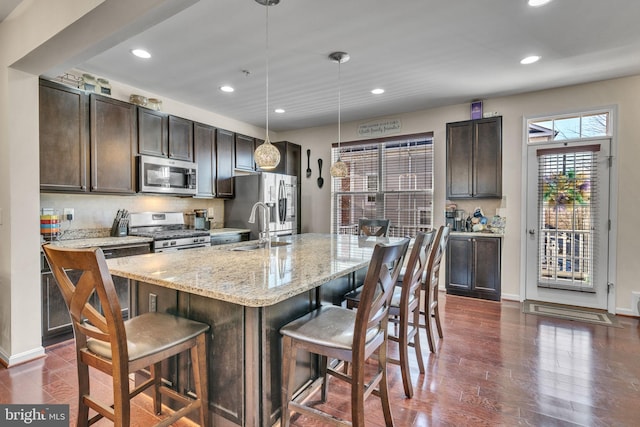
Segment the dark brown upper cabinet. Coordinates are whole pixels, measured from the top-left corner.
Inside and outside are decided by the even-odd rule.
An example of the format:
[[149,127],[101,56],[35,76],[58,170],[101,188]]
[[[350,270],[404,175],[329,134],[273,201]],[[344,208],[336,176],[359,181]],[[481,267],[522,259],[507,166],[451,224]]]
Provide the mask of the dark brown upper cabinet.
[[193,122],[190,120],[175,116],[169,115],[168,126],[169,158],[188,161],[193,161]]
[[137,107],[138,123],[138,150],[140,154],[164,157],[168,157],[169,153],[168,148],[168,115],[159,111],[149,109],[141,107]]
[[447,173],[446,193],[447,199],[492,198],[502,198],[502,116],[489,118],[448,123],[446,127],[447,139],[446,153]]
[[254,138],[239,134],[235,134],[235,162],[234,167],[237,169],[247,171],[254,171],[255,169],[254,158],[255,142]]
[[89,97],[82,91],[41,79],[39,90],[40,189],[43,191],[87,192],[89,190],[87,168],[89,161]]
[[[271,143],[280,151],[280,163],[273,169],[266,172],[271,172],[289,175],[296,176],[300,179],[301,167],[301,149],[300,145],[287,141],[281,141]],[[264,142],[263,140],[256,140],[256,148]],[[263,170],[261,169],[256,166],[256,170]]]
[[234,133],[223,129],[216,129],[216,196],[220,198],[229,198],[234,197],[233,168],[235,155]]
[[194,160],[198,166],[197,179],[198,183],[197,187],[197,197],[216,197],[216,191],[216,130],[214,127],[196,122],[194,125]]
[[106,193],[130,194],[135,193],[135,155],[137,148],[137,125],[136,106],[104,96],[91,94],[90,99],[90,135],[91,154],[90,158],[91,184],[91,191]]
[[138,135],[139,145],[138,150],[139,154],[149,155],[161,157],[166,157],[179,160],[193,161],[193,122],[183,118],[166,114],[162,112],[148,109],[143,107],[137,107],[138,115]]

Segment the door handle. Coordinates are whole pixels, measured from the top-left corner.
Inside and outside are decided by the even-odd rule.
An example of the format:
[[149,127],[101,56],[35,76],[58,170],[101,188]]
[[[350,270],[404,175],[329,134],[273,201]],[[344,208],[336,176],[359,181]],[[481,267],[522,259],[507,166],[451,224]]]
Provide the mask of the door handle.
[[535,229],[530,229],[529,228],[528,233],[533,236],[534,234],[535,236]]

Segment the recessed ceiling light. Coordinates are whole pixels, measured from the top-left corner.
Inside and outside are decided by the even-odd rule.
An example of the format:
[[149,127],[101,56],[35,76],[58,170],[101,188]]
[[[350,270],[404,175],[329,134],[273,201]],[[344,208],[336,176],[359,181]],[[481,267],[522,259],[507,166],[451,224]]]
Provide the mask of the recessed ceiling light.
[[131,53],[137,57],[145,59],[151,58],[151,54],[147,51],[143,49],[133,49],[132,48]]
[[532,55],[524,58],[519,62],[524,65],[532,64],[538,61],[541,57],[536,55]]
[[534,7],[538,7],[546,4],[550,2],[552,0],[528,0],[528,5]]
[[277,108],[273,111],[276,113],[280,113],[279,114],[285,113],[285,110],[281,108]]
[[224,85],[219,88],[221,91],[229,93],[234,92],[234,88],[230,86],[226,85]]
[[381,94],[385,92],[385,90],[381,88],[376,88],[371,91],[371,93],[376,95]]

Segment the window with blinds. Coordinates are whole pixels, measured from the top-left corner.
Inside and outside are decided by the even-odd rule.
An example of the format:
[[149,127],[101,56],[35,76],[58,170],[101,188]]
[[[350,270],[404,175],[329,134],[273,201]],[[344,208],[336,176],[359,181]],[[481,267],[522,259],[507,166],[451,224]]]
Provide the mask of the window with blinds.
[[598,230],[596,226],[598,215],[597,162],[600,145],[592,145],[573,148],[538,149],[537,153],[538,163],[538,178],[539,224],[540,236],[539,247],[538,286],[594,292],[594,271],[597,261],[594,257],[598,252]]
[[[390,220],[389,236],[414,236],[417,231],[431,229],[433,218],[433,141],[431,136],[420,137],[388,140],[382,142],[350,143],[341,145],[340,158],[348,165],[349,175],[345,178],[332,180],[332,232],[342,234],[358,234],[358,218],[377,218]],[[332,148],[332,163],[338,159],[338,148]]]

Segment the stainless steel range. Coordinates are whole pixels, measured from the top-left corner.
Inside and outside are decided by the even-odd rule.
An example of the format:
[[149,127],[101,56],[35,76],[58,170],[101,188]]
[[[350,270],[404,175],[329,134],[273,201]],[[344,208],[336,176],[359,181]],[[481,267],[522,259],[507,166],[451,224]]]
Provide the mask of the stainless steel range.
[[197,230],[188,228],[185,224],[183,212],[142,212],[140,213],[131,213],[129,217],[129,235],[148,237],[153,238],[152,248],[153,252],[177,251],[178,250],[210,246],[210,233],[206,230]]

